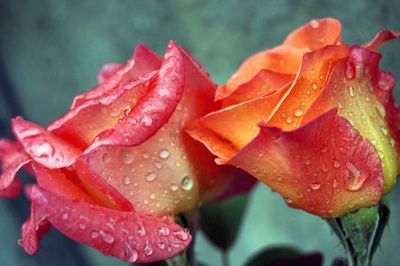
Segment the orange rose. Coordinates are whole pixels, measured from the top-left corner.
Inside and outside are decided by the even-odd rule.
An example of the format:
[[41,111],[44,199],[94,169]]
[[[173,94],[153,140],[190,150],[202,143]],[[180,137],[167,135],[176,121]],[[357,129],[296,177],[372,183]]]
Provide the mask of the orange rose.
[[290,34],[281,45],[258,53],[247,59],[226,83],[218,88],[216,98],[224,107],[190,124],[187,130],[191,136],[203,143],[212,153],[218,156],[217,163],[234,165],[245,170],[283,196],[289,205],[323,217],[336,217],[353,210],[377,204],[383,195],[389,192],[394,184],[398,171],[399,131],[399,110],[392,96],[394,79],[392,75],[379,69],[378,64],[381,55],[375,51],[381,44],[400,35],[400,33],[385,31],[378,33],[374,40],[363,46],[349,46],[341,41],[340,24],[337,20],[329,18],[311,21]]
[[16,117],[12,122],[12,128],[17,142],[0,139],[0,157],[3,172],[0,179],[0,196],[11,197],[18,194],[22,183],[14,175],[24,165],[29,165],[38,183],[28,188],[27,193],[32,202],[31,215],[22,228],[22,239],[20,243],[28,253],[33,254],[38,250],[38,242],[51,225],[70,238],[99,250],[107,255],[111,255],[130,262],[149,262],[170,258],[189,246],[191,234],[173,222],[174,215],[193,209],[201,202],[213,200],[226,185],[228,179],[217,174],[219,170],[213,160],[214,156],[201,145],[183,132],[182,127],[188,120],[201,117],[214,109],[215,86],[191,56],[180,47],[171,42],[163,59],[144,46],[138,46],[132,59],[122,66],[111,64],[104,67],[98,77],[101,84],[88,92],[76,97],[69,111],[46,128]]

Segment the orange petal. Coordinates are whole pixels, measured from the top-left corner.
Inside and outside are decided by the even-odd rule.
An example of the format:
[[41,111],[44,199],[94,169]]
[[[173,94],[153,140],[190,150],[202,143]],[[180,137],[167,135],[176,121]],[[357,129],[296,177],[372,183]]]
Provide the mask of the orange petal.
[[188,125],[186,129],[190,136],[201,142],[214,154],[223,160],[227,160],[256,136],[259,131],[258,123],[265,120],[270,114],[287,90],[286,88],[269,95],[228,107],[208,114],[197,121]]
[[328,45],[334,45],[341,41],[341,25],[339,21],[335,19],[331,18],[326,18],[322,19],[314,19],[297,29],[288,35],[283,44],[288,45],[302,49],[306,48],[312,51],[317,50],[324,47]]
[[290,88],[277,106],[276,109],[268,120],[266,125],[278,127],[284,130],[290,130],[298,127],[302,119],[303,115],[313,103],[321,91],[329,77],[331,71],[337,61],[348,55],[348,47],[345,45],[340,45],[336,46],[328,46],[319,50],[305,54],[303,58],[301,67],[297,75]]
[[283,44],[274,48],[265,50],[257,53],[246,59],[235,73],[228,81],[225,86],[221,86],[217,92],[217,98],[220,99],[228,95],[234,91],[236,87],[250,80],[260,71],[265,69],[277,72],[292,74],[296,73],[300,65],[302,57],[306,52],[313,51],[329,45],[335,45],[339,43],[341,38],[340,31],[341,27],[339,21],[329,18],[324,19],[313,20],[289,34]]
[[[392,118],[385,116],[385,108],[390,102],[388,97],[394,84],[393,80],[378,68],[378,63],[380,59],[380,55],[365,48],[354,46],[350,50],[349,57],[345,58],[338,62],[331,74],[328,82],[305,116],[302,123],[306,123],[329,109],[337,107],[340,115],[348,119],[353,126],[358,130],[363,137],[370,140],[377,150],[382,162],[383,173],[385,181],[385,193],[389,192],[395,182],[398,172],[397,153],[395,147],[395,143],[389,134],[389,130],[385,120],[389,119],[391,125],[398,120],[394,119],[397,110],[393,109]],[[396,129],[392,127],[391,132],[396,132]],[[377,99],[376,95],[381,98],[381,102]]]
[[254,76],[251,80],[238,86],[231,94],[225,96],[221,99],[217,90],[216,100],[223,100],[222,101],[222,107],[228,106],[251,100],[270,94],[279,90],[286,85],[294,80],[294,75],[286,74],[275,72],[268,70],[262,70]]
[[95,176],[115,188],[134,205],[136,213],[150,213],[156,215],[168,213],[175,213],[191,209],[198,203],[200,191],[208,189],[216,173],[216,166],[211,155],[198,143],[184,134],[181,130],[187,121],[203,116],[214,108],[213,98],[215,90],[215,86],[192,58],[178,47],[182,56],[185,80],[182,98],[168,122],[159,129],[154,136],[150,137],[140,144],[130,147],[103,146],[90,152],[85,155],[85,163],[91,172],[90,176]]
[[382,169],[379,157],[370,142],[362,138],[346,119],[339,117],[336,113],[336,109],[320,116],[311,122],[296,130],[288,132],[284,132],[277,128],[268,127],[263,125],[257,137],[235,155],[232,159],[227,162],[245,170],[285,197],[288,204],[293,207],[300,208],[322,217],[336,217],[359,208],[372,206],[378,203],[383,191],[383,184]]

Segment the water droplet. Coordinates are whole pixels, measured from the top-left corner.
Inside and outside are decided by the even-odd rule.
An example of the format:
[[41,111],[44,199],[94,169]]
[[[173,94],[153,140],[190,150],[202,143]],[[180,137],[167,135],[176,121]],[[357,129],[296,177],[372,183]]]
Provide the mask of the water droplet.
[[136,222],[136,224],[138,227],[137,231],[138,235],[142,237],[146,235],[146,231],[144,225],[140,222]]
[[144,115],[140,121],[141,124],[147,127],[151,126],[153,121],[152,118],[146,115],[145,116]]
[[64,212],[61,217],[63,221],[64,220],[67,220],[69,218],[69,214],[66,212]]
[[313,18],[310,22],[310,24],[311,28],[315,29],[319,27],[319,23],[318,20],[314,19]]
[[376,106],[375,106],[378,113],[380,117],[385,118],[386,112],[383,106],[379,103],[377,103]]
[[165,249],[166,245],[165,242],[159,241],[157,244],[158,248],[162,250]]
[[152,181],[156,179],[157,175],[157,174],[153,172],[149,172],[146,176],[147,177],[145,177],[147,181]]
[[325,163],[322,163],[321,166],[321,171],[325,173],[329,172],[328,171],[328,169]]
[[149,196],[149,198],[153,200],[154,199],[156,198],[156,195],[153,193],[152,192]]
[[144,252],[146,256],[148,256],[152,255],[153,251],[152,247],[151,246],[150,242],[147,241],[144,248]]
[[157,162],[153,162],[155,163],[153,164],[155,168],[159,169],[163,168],[162,167],[161,163],[156,161]]
[[121,156],[121,160],[124,164],[128,165],[131,164],[134,160],[135,159],[133,153],[131,151],[127,150],[123,150],[121,153],[120,158]]
[[310,165],[311,163],[311,161],[309,160],[305,160],[305,165]]
[[345,188],[348,190],[352,191],[356,191],[360,189],[363,185],[367,178],[368,177],[362,175],[360,170],[354,166],[355,165],[350,162],[346,163],[346,165],[347,170],[349,171],[345,171]]
[[102,155],[102,159],[103,163],[109,163],[111,161],[111,157],[109,153],[105,153]]
[[158,229],[160,236],[168,236],[170,233],[170,231],[168,227],[162,227]]
[[292,119],[291,116],[288,116],[286,120],[287,125],[288,124],[291,124],[292,123]]
[[47,159],[51,157],[55,154],[55,151],[53,147],[49,143],[42,141],[44,142],[37,142],[33,143],[30,147],[31,153],[32,153],[34,157],[42,159]]
[[178,185],[176,184],[172,184],[171,183],[170,188],[172,191],[177,191],[178,189]]
[[386,128],[384,127],[380,127],[380,131],[381,131],[383,135],[387,136],[388,132]]
[[129,115],[130,111],[131,113],[131,109],[132,108],[128,107],[124,109],[124,114],[125,116]]
[[112,244],[114,241],[114,237],[109,233],[105,231],[100,230],[99,232],[104,242],[109,243],[107,244]]
[[295,110],[293,114],[295,115],[293,116],[300,117],[303,115],[303,110],[298,108],[298,109]]
[[321,185],[319,182],[314,182],[310,184],[310,186],[312,190],[316,190],[320,189]]
[[144,154],[142,155],[144,159],[146,159],[150,157],[150,155],[149,154],[145,152],[146,153],[142,153]]
[[355,68],[353,62],[349,61],[347,63],[344,72],[345,70],[345,77],[349,80],[353,79],[355,76]]
[[311,94],[311,91],[310,90],[306,90],[306,94],[309,95]]
[[97,231],[93,230],[95,231],[93,231],[90,233],[90,237],[93,239],[96,239],[98,236],[99,235]]
[[340,168],[340,162],[336,160],[332,160],[332,166],[335,168]]
[[390,137],[390,141],[389,141],[391,146],[394,147],[395,145],[395,141],[391,138]]
[[169,157],[170,156],[170,152],[166,149],[161,149],[159,152],[159,157],[163,159],[165,159]]
[[174,231],[173,234],[177,239],[184,241],[188,239],[188,235],[185,231],[181,230],[176,230],[178,231]]
[[79,229],[84,230],[86,229],[86,225],[83,223],[79,223],[78,225]]
[[185,176],[182,180],[181,183],[182,189],[186,190],[186,191],[191,189],[193,186],[193,181],[189,176]]
[[131,178],[128,176],[124,176],[122,179],[122,180],[125,185],[129,185],[131,182]]
[[289,204],[291,204],[293,202],[290,198],[286,198],[286,202]]
[[136,262],[138,255],[137,251],[133,248],[131,246],[129,243],[125,242],[123,248],[124,246],[124,255],[127,261],[131,263]]
[[332,184],[333,188],[337,188],[338,187],[338,183],[336,179],[333,179],[333,180]]
[[352,86],[349,86],[348,88],[348,92],[351,97],[355,96],[354,95],[354,90]]
[[315,90],[319,87],[318,86],[314,81],[312,84],[312,89]]

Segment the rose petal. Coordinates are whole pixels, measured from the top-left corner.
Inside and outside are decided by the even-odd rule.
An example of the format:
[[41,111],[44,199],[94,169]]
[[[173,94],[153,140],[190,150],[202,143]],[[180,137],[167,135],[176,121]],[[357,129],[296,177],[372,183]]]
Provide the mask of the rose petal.
[[208,114],[197,121],[187,125],[186,130],[190,136],[206,145],[210,151],[221,159],[226,160],[233,156],[239,150],[258,134],[259,130],[258,123],[265,120],[274,109],[275,106],[286,92],[287,88],[272,94],[225,108]]
[[46,167],[51,168],[60,168],[69,166],[75,162],[81,151],[66,142],[40,126],[24,120],[20,117],[12,119],[12,129],[15,137],[22,145],[25,151],[33,160]]
[[[397,153],[395,147],[395,143],[389,133],[388,125],[391,125],[390,133],[393,133],[392,137],[398,137],[396,127],[392,126],[398,122],[398,113],[393,101],[388,98],[391,93],[394,84],[394,80],[385,73],[379,70],[378,63],[380,59],[380,55],[365,48],[355,46],[350,49],[349,57],[341,60],[335,66],[325,87],[319,96],[314,102],[305,116],[302,123],[306,123],[329,109],[337,107],[340,115],[348,119],[364,138],[369,139],[377,150],[382,162],[383,172],[385,183],[385,193],[389,192],[395,182],[398,172]],[[385,107],[388,108],[390,114],[386,117]]]
[[16,177],[16,174],[18,170],[29,162],[29,157],[21,149],[16,142],[10,140],[4,139],[0,139],[0,157],[2,172],[0,179],[0,197],[9,198],[14,197],[18,195],[21,188],[22,184]]
[[215,86],[195,61],[181,48],[177,47],[180,51],[184,68],[185,83],[182,98],[168,122],[161,127],[154,135],[139,145],[132,147],[110,147],[105,146],[85,154],[85,162],[92,175],[117,189],[120,193],[132,203],[137,213],[150,213],[156,215],[166,213],[176,213],[188,210],[196,206],[199,199],[199,191],[207,190],[218,185],[215,183],[216,167],[212,155],[208,153],[202,145],[181,132],[186,121],[203,116],[214,108],[213,98],[215,90]]
[[99,72],[97,76],[98,83],[100,84],[102,83],[113,75],[121,66],[121,65],[114,63],[111,63],[103,65]]
[[158,73],[157,79],[154,83],[150,85],[152,88],[146,93],[138,104],[116,125],[112,128],[100,133],[89,148],[91,150],[103,145],[112,146],[133,146],[141,143],[156,133],[168,120],[175,110],[177,104],[181,99],[184,83],[182,56],[179,50],[172,41],[169,45],[165,55],[165,59]]
[[265,50],[257,53],[246,59],[235,73],[228,81],[225,87],[220,87],[217,94],[219,98],[224,97],[232,92],[238,86],[250,80],[260,71],[264,69],[289,74],[295,74],[299,67],[304,53],[316,50],[329,45],[337,45],[340,41],[340,25],[339,21],[329,18],[324,19],[313,20],[289,34],[283,44],[274,48]]
[[373,146],[368,140],[363,139],[347,120],[337,115],[335,109],[320,116],[311,122],[296,130],[288,132],[284,132],[279,129],[262,125],[260,132],[257,137],[241,150],[228,162],[247,171],[261,181],[268,185],[271,189],[280,193],[290,206],[303,209],[311,213],[324,217],[336,217],[350,211],[375,205],[379,202],[383,191],[383,182],[382,169],[379,157]]
[[362,46],[372,51],[377,51],[379,48],[381,46],[387,42],[400,37],[400,32],[391,31],[387,30],[383,30],[383,31],[378,32],[373,39],[369,42]]
[[329,75],[336,62],[342,58],[348,55],[348,47],[345,45],[339,45],[337,46],[328,46],[317,51],[305,54],[303,58],[301,67],[292,85],[280,102],[276,109],[268,120],[267,125],[278,127],[284,130],[290,130],[298,127],[304,114],[313,103],[321,91],[329,77]]
[[249,81],[245,83],[238,86],[232,93],[226,96],[226,92],[223,92],[224,99],[219,95],[226,85],[223,85],[217,89],[216,100],[222,100],[222,107],[224,107],[236,104],[258,98],[272,93],[279,90],[285,86],[289,83],[293,81],[295,75],[286,74],[275,72],[268,70],[262,70],[257,74]]
[[331,18],[326,18],[322,19],[314,19],[297,29],[288,35],[283,44],[288,45],[302,49],[303,47],[312,51],[317,50],[324,47],[328,45],[334,45],[341,41],[341,25],[339,21],[335,19]]
[[300,66],[302,56],[310,50],[306,49],[299,49],[291,46],[281,45],[274,48],[259,52],[253,55],[244,61],[235,73],[226,83],[226,87],[220,87],[217,94],[219,99],[225,97],[231,93],[240,85],[249,81],[260,71],[264,69],[276,72],[279,72],[289,74],[295,74]]
[[67,169],[49,169],[42,166],[36,163],[33,163],[32,166],[38,185],[43,188],[56,194],[73,199],[79,199],[83,201],[87,202],[91,204],[100,204],[84,190],[79,182],[79,180],[74,172]]
[[143,45],[137,45],[133,56],[126,64],[120,65],[118,69],[114,69],[118,66],[116,64],[110,65],[106,68],[101,70],[98,77],[106,75],[104,83],[99,80],[100,86],[97,87],[83,94],[76,97],[73,102],[71,109],[74,109],[78,106],[92,99],[99,97],[112,90],[119,86],[118,85],[137,78],[142,75],[158,70],[161,65],[162,59],[154,52],[145,46]]
[[112,210],[88,204],[82,201],[75,201],[58,196],[36,186],[34,186],[31,193],[31,199],[46,215],[46,219],[58,230],[70,238],[81,243],[88,245],[100,251],[106,255],[114,256],[119,258],[128,262],[151,262],[171,258],[183,250],[191,241],[191,235],[176,224],[172,223],[172,219],[161,219],[151,216]]
[[21,229],[21,233],[22,239],[18,240],[18,244],[24,248],[25,252],[31,255],[35,255],[38,250],[39,242],[49,229],[50,225],[46,218],[45,214],[39,209],[37,207],[35,203],[31,203],[31,213],[28,219],[23,225]]

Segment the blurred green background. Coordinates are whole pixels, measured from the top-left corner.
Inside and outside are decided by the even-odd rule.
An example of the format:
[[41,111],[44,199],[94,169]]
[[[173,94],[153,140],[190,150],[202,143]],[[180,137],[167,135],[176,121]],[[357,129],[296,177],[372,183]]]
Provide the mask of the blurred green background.
[[[9,119],[19,114],[36,123],[46,124],[63,114],[69,106],[74,96],[96,85],[96,74],[101,65],[107,62],[123,62],[131,55],[136,44],[142,43],[162,54],[169,40],[173,39],[188,49],[217,83],[224,82],[244,58],[259,50],[279,44],[289,32],[312,18],[330,16],[338,18],[342,23],[344,40],[348,43],[362,44],[383,28],[400,30],[400,1],[350,1],[346,0],[326,1],[243,1],[239,0],[207,1],[174,0],[168,1],[84,1],[50,0],[32,1],[26,0],[12,1],[0,0],[0,83],[1,91],[0,106],[1,136],[10,136]],[[321,251],[324,255],[326,264],[343,252],[336,237],[321,219],[287,207],[282,199],[264,186],[258,186],[251,194],[239,234],[229,256],[232,265],[242,265],[247,258],[263,248],[281,245],[291,245],[305,252]],[[5,266],[34,265],[83,265],[128,265],[124,262],[104,256],[96,251],[68,240],[57,232],[53,231],[42,240],[39,254],[34,257],[28,256],[16,244],[19,234],[19,229],[29,212],[28,201],[22,196],[11,201],[0,200],[0,264]],[[374,265],[399,265],[398,246],[400,242],[400,189],[398,185],[389,196],[392,214],[389,224],[374,260]],[[221,265],[221,255],[200,232],[196,250],[199,260],[210,265]],[[399,40],[385,46],[382,50],[383,55],[382,66],[400,78]],[[400,93],[398,87],[395,95],[399,99]]]

